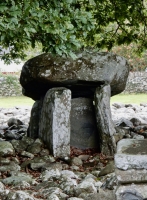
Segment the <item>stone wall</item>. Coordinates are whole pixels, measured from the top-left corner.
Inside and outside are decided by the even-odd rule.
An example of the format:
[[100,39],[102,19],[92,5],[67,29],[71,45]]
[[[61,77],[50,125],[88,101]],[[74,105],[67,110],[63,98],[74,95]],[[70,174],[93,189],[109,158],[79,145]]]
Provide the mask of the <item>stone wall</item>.
[[[0,86],[1,84],[0,91],[0,96],[21,96],[22,94],[22,88],[19,82],[19,75],[4,75],[0,74]],[[147,72],[130,72],[127,83],[125,91],[123,93],[127,94],[128,93],[147,93]]]
[[22,94],[22,88],[19,82],[19,75],[14,75],[4,74],[0,74],[0,96],[21,96]]
[[147,93],[147,72],[130,72],[129,75],[127,82],[125,91],[122,93]]

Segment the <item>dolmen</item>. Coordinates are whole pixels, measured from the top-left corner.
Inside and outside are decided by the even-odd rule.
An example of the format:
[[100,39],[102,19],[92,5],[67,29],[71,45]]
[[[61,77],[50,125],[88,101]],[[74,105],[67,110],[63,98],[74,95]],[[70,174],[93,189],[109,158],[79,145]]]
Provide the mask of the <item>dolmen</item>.
[[42,54],[27,61],[24,65],[21,72],[20,81],[22,88],[23,94],[35,100],[35,102],[32,108],[28,136],[35,138],[41,138],[46,144],[55,157],[62,157],[70,155],[70,146],[74,146],[81,149],[92,148],[98,148],[103,154],[110,155],[114,155],[116,145],[114,137],[116,131],[111,117],[110,104],[110,96],[121,93],[125,88],[129,70],[129,66],[126,59],[113,53],[103,52],[99,53],[94,51],[85,50],[85,51],[76,53],[77,58],[74,60],[71,58],[56,56],[49,53]]

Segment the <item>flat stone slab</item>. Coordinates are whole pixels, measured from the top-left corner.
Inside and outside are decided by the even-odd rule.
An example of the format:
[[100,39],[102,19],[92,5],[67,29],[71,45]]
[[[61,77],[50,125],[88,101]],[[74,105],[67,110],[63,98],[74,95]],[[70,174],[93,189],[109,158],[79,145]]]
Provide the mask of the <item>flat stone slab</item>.
[[118,181],[120,184],[127,183],[144,183],[146,182],[147,184],[147,170],[145,169],[141,170],[137,169],[121,170],[116,168],[115,171],[116,176]]
[[147,140],[142,139],[144,140],[126,139],[122,139],[124,140],[120,140],[117,145],[117,152],[114,159],[115,160],[115,164],[116,168],[124,170],[133,169],[147,169]]
[[71,91],[65,88],[53,88],[51,89],[47,92],[43,102],[43,106],[41,112],[39,131],[39,137],[45,142],[47,146],[55,157],[65,157],[70,155],[70,121],[71,101]]
[[77,97],[89,97],[94,94],[95,88],[102,85],[106,84],[110,84],[111,88],[111,95],[117,94],[121,92],[125,89],[127,79],[129,71],[129,67],[128,63],[126,59],[118,55],[106,52],[95,52],[86,51],[77,53],[77,59],[66,58],[59,56],[54,56],[51,54],[43,54],[33,58],[27,61],[24,65],[22,69],[20,78],[20,82],[23,88],[23,94],[32,98],[36,100],[45,95],[47,91],[51,88],[56,87],[66,87],[72,91],[72,96]]
[[71,130],[70,145],[81,149],[92,148],[99,148],[99,143],[98,132],[96,124],[95,113],[92,99],[84,98],[75,98],[71,100],[71,114],[70,118],[71,122]]
[[116,191],[116,200],[145,200],[143,199],[147,198],[147,184],[131,184],[129,185],[121,186],[120,185]]

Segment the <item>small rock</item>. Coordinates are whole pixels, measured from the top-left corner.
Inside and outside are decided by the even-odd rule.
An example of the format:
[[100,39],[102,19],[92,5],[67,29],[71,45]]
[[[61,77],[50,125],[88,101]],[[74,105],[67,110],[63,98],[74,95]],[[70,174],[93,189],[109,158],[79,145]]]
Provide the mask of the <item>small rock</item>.
[[10,164],[1,165],[0,168],[0,172],[14,171],[20,171],[21,168],[20,167],[16,162],[12,161],[10,161]]
[[62,170],[62,166],[64,166],[60,163],[58,162],[54,163],[56,162],[50,162],[50,159],[48,163],[47,161],[43,167],[42,166],[42,171],[46,170],[50,170],[54,169],[52,170],[58,169],[60,172]]
[[35,143],[31,145],[27,148],[27,151],[33,154],[37,154],[41,152],[41,146],[36,143]]
[[32,183],[33,182],[32,178],[28,175],[23,173],[18,173],[20,174],[17,174],[14,176],[9,177],[2,180],[2,182],[6,185],[18,185],[22,183],[22,181],[24,181],[28,183]]
[[22,151],[20,155],[26,157],[30,158],[34,158],[34,155],[31,153],[24,151]]
[[32,145],[34,143],[34,139],[30,138],[31,137],[24,136],[22,139],[23,142],[28,146],[28,145]]
[[19,153],[19,152],[24,151],[27,149],[27,145],[24,141],[20,140],[12,140],[11,143],[15,150],[15,151]]
[[10,164],[10,160],[6,158],[0,158],[0,164],[2,165],[6,165]]
[[77,157],[79,158],[83,161],[89,160],[87,159],[91,156],[87,155],[81,155]]
[[88,181],[85,181],[79,184],[74,188],[74,193],[75,191],[76,196],[78,196],[82,193],[97,193],[97,190],[93,183],[92,183]]
[[5,156],[14,155],[14,151],[15,152],[13,147],[11,143],[7,141],[0,141],[0,156]]
[[54,169],[50,170],[51,171],[46,170],[43,172],[42,173],[40,177],[42,180],[43,181],[45,181],[51,179],[55,177],[59,177],[61,174],[59,170],[57,169]]
[[14,125],[18,126],[19,125],[23,125],[23,122],[18,119],[14,118],[10,118],[8,121],[8,125],[9,127]]
[[30,194],[23,191],[16,191],[14,192],[10,192],[7,197],[7,200],[13,200],[11,199],[20,200],[36,200],[32,197],[31,196]]
[[3,191],[5,188],[4,184],[1,182],[0,183],[0,194],[2,190]]
[[47,149],[42,149],[40,153],[41,156],[45,156],[49,155],[49,150]]
[[113,122],[117,125],[115,126],[127,127],[131,127],[132,128],[133,127],[133,123],[129,120],[125,118],[120,118],[120,119]]
[[125,107],[125,104],[121,103],[117,103],[119,102],[111,104],[118,109],[118,108],[122,108]]
[[52,194],[46,199],[49,200],[60,200],[56,194]]
[[81,166],[83,163],[81,159],[77,157],[75,157],[71,159],[71,165]]
[[138,139],[136,140],[144,139],[144,136],[142,135],[135,134],[133,137],[133,139]]
[[134,117],[129,120],[133,123],[134,126],[139,126],[141,123],[140,119]]
[[85,200],[83,198],[71,197],[72,198],[68,198],[68,200]]
[[107,167],[105,167],[100,171],[99,176],[103,176],[108,174],[114,172],[115,168],[114,162],[112,161],[110,162],[105,166]]
[[108,189],[113,190],[117,185],[117,179],[115,175],[116,174],[112,174],[111,176],[106,179],[106,181],[102,184],[101,188],[106,189]]

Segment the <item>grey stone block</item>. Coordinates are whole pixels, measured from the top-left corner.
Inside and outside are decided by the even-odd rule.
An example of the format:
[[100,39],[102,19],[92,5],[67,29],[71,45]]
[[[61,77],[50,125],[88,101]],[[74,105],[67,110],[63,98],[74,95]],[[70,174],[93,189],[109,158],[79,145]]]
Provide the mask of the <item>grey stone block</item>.
[[145,169],[140,170],[138,169],[121,170],[116,168],[115,171],[116,176],[118,181],[120,184],[127,183],[144,183],[146,182],[147,184],[147,170]]
[[70,154],[70,120],[71,100],[71,91],[65,88],[52,88],[47,92],[45,96],[41,113],[39,131],[39,136],[47,145],[52,153],[53,153],[54,157],[60,157],[69,156]]
[[128,139],[124,139],[120,141],[119,141],[117,145],[117,152],[115,156],[115,166],[119,169],[125,170],[132,169],[147,169],[147,140],[142,140]]
[[116,193],[116,200],[145,200],[143,199],[147,198],[147,185],[143,184],[129,184],[131,185],[119,186],[117,189],[115,195]]
[[109,84],[96,88],[95,93],[94,102],[95,100],[95,111],[96,115],[97,127],[99,132],[100,138],[100,149],[103,154],[108,155],[114,155],[116,147],[115,139],[114,136],[116,133],[116,131],[114,127],[114,124],[111,117],[110,104],[111,89]]
[[98,132],[96,124],[95,113],[94,111],[93,100],[88,98],[73,98],[71,102],[71,137],[70,142],[72,147],[73,146],[81,149],[92,148],[99,148],[99,141]]
[[39,124],[40,117],[42,105],[43,103],[43,99],[35,101],[35,103],[33,105],[31,112],[30,122],[29,125],[28,136],[32,138],[38,138]]

